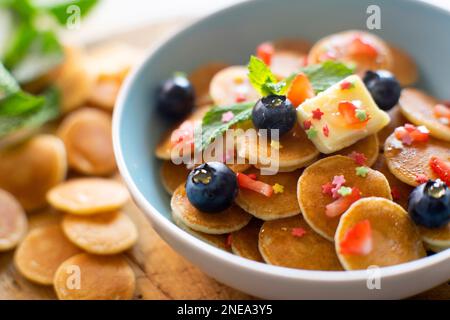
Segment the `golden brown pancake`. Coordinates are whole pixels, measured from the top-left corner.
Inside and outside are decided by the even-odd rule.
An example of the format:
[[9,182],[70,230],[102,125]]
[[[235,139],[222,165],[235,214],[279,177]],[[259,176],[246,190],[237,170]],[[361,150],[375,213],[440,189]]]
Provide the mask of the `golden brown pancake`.
[[162,163],[160,170],[160,174],[162,183],[165,189],[169,194],[173,194],[176,188],[185,182],[190,171],[183,164],[179,165],[175,165],[172,161],[168,160]]
[[380,154],[376,162],[372,168],[379,171],[384,174],[389,183],[393,196],[393,201],[397,203],[402,206],[406,211],[408,207],[408,200],[409,196],[413,189],[410,185],[406,184],[395,177],[390,171],[387,165],[386,160],[384,154]]
[[4,189],[14,195],[21,204],[25,210],[29,211],[43,207],[47,204],[46,197],[47,191],[64,180],[66,175],[67,167],[66,153],[64,145],[60,139],[51,135],[38,135],[22,144],[6,149],[0,151],[0,188]]
[[67,260],[60,266],[56,272],[54,282],[54,287],[57,295],[60,300],[126,300],[132,298],[135,290],[135,277],[133,271],[124,257],[120,255],[112,256],[97,256],[85,253],[81,253]]
[[209,234],[197,231],[194,230],[188,227],[183,223],[172,213],[172,218],[175,223],[178,227],[197,238],[207,243],[225,251],[231,252],[231,249],[228,243],[228,239],[229,235],[225,234]]
[[252,157],[257,156],[257,167],[269,169],[269,167],[274,167],[278,164],[279,172],[289,172],[307,166],[319,156],[319,152],[311,141],[307,137],[305,133],[298,124],[291,131],[280,137],[278,150],[278,162],[274,159],[276,163],[272,163],[271,154],[272,154],[271,150],[274,145],[269,138],[265,145],[253,139],[238,139],[237,151],[239,156],[253,161]]
[[[355,202],[344,214],[341,219],[335,237],[335,244],[339,259],[346,270],[354,270],[365,269],[373,265],[381,267],[395,265],[418,259],[426,256],[420,236],[416,227],[404,209],[393,202],[383,198],[370,197]],[[371,228],[372,240],[372,249],[367,255],[345,254],[341,253],[340,244],[349,229],[353,227],[355,224],[365,220],[369,220]]]
[[250,223],[242,229],[231,234],[231,244],[232,252],[237,255],[248,259],[260,262],[264,262],[264,261],[259,251],[258,244],[259,233],[262,225],[262,221],[257,219],[252,219]]
[[379,141],[379,145],[380,149],[384,149],[384,144],[387,138],[393,133],[396,128],[402,126],[409,121],[402,115],[401,110],[399,105],[396,105],[394,108],[388,111],[391,120],[388,125],[381,130],[377,133]]
[[220,71],[224,69],[230,65],[222,62],[209,62],[211,63],[204,64],[192,71],[189,76],[189,80],[194,88],[196,97],[196,105],[199,106],[212,105],[213,102],[209,94],[209,89],[210,83],[213,77]]
[[352,152],[356,152],[361,153],[365,155],[367,159],[366,166],[372,166],[375,162],[378,156],[379,152],[379,145],[378,138],[376,134],[367,137],[361,140],[350,146],[338,151],[331,155],[338,155],[349,156]]
[[403,87],[412,85],[412,84],[416,83],[419,77],[417,66],[413,58],[407,53],[402,49],[391,45],[390,50],[393,58],[393,62],[390,70],[396,77],[400,83]]
[[91,216],[87,216],[65,215],[62,222],[62,228],[67,238],[79,247],[92,254],[105,255],[117,254],[128,249],[133,246],[137,239],[138,233],[136,227],[130,218],[119,211],[117,212],[108,213]]
[[69,166],[80,173],[88,175],[105,175],[113,173],[116,168],[112,142],[112,131],[111,116],[105,112],[91,108],[83,108],[72,113],[65,118],[58,129],[58,135],[63,141],[66,147]]
[[429,165],[429,161],[432,156],[436,156],[445,161],[450,161],[450,142],[446,142],[441,140],[435,139],[430,137],[428,142],[413,142],[410,146],[403,144],[401,149],[394,148],[393,144],[397,139],[393,133],[386,141],[384,149],[384,153],[389,170],[400,180],[409,185],[414,186],[419,185],[417,178],[418,175],[424,175],[428,178],[435,179],[437,177]]
[[439,228],[427,228],[420,226],[419,229],[422,239],[427,245],[433,249],[436,248],[443,250],[450,247],[450,222],[446,226]]
[[59,266],[67,259],[82,251],[69,241],[64,234],[59,224],[38,228],[30,231],[21,243],[15,253],[14,259],[15,265],[19,272],[25,277],[31,281],[45,285],[52,285],[54,275]]
[[403,90],[399,102],[402,113],[409,121],[418,126],[423,125],[429,129],[432,136],[439,139],[450,142],[450,125],[446,125],[440,122],[438,118],[434,116],[433,107],[440,102],[432,97],[417,89],[408,88]]
[[[298,269],[334,271],[343,270],[340,264],[332,243],[322,237],[309,227],[309,226],[301,216],[294,217],[265,222],[261,228],[259,236],[259,250],[265,261],[269,264]],[[300,236],[297,234],[305,232]]]
[[189,201],[186,194],[185,186],[182,185],[177,188],[172,196],[171,203],[172,213],[176,220],[180,221],[188,227],[194,230],[210,234],[227,234],[239,230],[249,223],[252,217],[239,207],[237,205],[233,205],[229,208],[219,213],[205,213],[197,210]]
[[304,217],[308,224],[318,233],[327,239],[333,241],[335,232],[339,222],[340,216],[334,217],[329,217],[325,214],[327,205],[335,201],[332,197],[322,192],[322,185],[332,182],[334,177],[343,175],[346,181],[345,187],[357,187],[360,191],[362,197],[367,197],[376,196],[391,199],[391,191],[388,182],[382,173],[369,168],[366,177],[356,176],[356,168],[359,166],[352,159],[338,155],[322,159],[305,169],[298,182],[297,192],[299,204]]
[[239,206],[247,212],[256,217],[265,221],[278,219],[298,215],[300,212],[300,208],[296,199],[296,190],[298,178],[301,174],[300,170],[287,173],[279,173],[275,175],[262,175],[258,169],[252,168],[245,174],[255,174],[257,180],[273,186],[277,183],[285,188],[282,193],[274,193],[270,198],[249,189],[240,188],[236,201]]
[[80,178],[67,181],[53,188],[48,192],[47,197],[50,204],[57,209],[71,214],[88,215],[114,211],[122,207],[129,199],[129,194],[126,188],[120,183],[110,179],[94,178]]
[[9,250],[15,247],[22,239],[25,235],[27,230],[27,218],[23,209],[16,199],[9,193],[1,189],[0,190],[0,252]]

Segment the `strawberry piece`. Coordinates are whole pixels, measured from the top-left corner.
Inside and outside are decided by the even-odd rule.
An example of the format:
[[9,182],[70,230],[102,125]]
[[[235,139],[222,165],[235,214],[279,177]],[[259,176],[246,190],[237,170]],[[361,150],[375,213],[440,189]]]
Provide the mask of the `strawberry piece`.
[[398,140],[402,141],[402,143],[407,145],[411,145],[412,142],[427,142],[429,139],[429,131],[426,127],[422,126],[417,127],[411,124],[405,124],[405,126],[399,127],[394,130],[395,136]]
[[417,128],[417,129],[409,133],[411,138],[414,142],[427,142],[429,139],[429,132],[426,130],[421,130]]
[[251,190],[261,194],[267,197],[271,197],[272,196],[274,191],[272,186],[261,181],[255,180],[254,180],[250,177],[242,173],[237,173],[237,178],[239,187],[242,188]]
[[362,121],[356,116],[356,112],[357,108],[352,102],[348,101],[342,101],[341,103],[340,101],[338,108],[339,112],[344,119],[344,120],[348,127],[355,129],[360,129],[365,128],[370,119],[369,115],[364,121]]
[[348,48],[348,53],[352,56],[360,56],[375,59],[378,57],[378,50],[372,45],[366,41],[363,40],[360,36],[356,36],[351,43]]
[[350,89],[354,87],[354,84],[348,81],[343,81],[340,85],[341,90],[346,90]]
[[436,175],[445,183],[449,186],[450,186],[450,164],[439,158],[435,156],[432,156],[429,163],[431,168]]
[[325,215],[331,218],[339,216],[345,212],[352,204],[361,198],[361,193],[359,189],[355,187],[352,188],[352,192],[350,195],[342,197],[327,205]]
[[315,93],[311,83],[305,74],[299,73],[294,79],[288,91],[287,97],[295,107],[299,106],[302,102],[309,98],[315,97]]
[[304,236],[307,233],[306,230],[300,227],[296,228],[293,228],[291,232],[291,234],[295,237],[299,237],[299,238]]
[[366,255],[370,253],[373,247],[372,232],[371,225],[369,220],[364,220],[355,224],[352,228],[348,229],[342,240],[339,245],[341,254],[350,255]]
[[433,111],[435,117],[440,118],[447,118],[450,122],[450,106],[444,105],[446,104],[438,104],[434,106]]
[[272,57],[275,51],[274,46],[269,42],[264,42],[259,45],[256,50],[257,57],[261,59],[266,65],[270,65]]
[[257,175],[255,174],[248,174],[248,177],[252,179],[252,180],[256,180],[257,179]]

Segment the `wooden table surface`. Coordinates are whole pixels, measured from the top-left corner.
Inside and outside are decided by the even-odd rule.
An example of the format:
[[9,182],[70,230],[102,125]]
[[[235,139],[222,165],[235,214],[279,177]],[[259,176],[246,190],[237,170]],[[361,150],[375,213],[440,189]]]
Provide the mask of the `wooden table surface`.
[[[125,254],[136,273],[137,285],[135,299],[254,299],[252,297],[222,284],[206,275],[191,263],[183,258],[173,250],[157,235],[144,215],[134,204],[129,203],[124,210],[138,226],[139,232],[139,240],[135,247]],[[13,252],[0,253],[0,299],[56,299],[52,288],[33,284],[22,277],[15,269],[12,262]],[[182,20],[175,23],[171,22],[146,27],[141,30],[117,36],[114,40],[124,41],[138,46],[147,47],[165,35],[185,24],[187,22]],[[58,222],[61,215],[49,209],[29,215],[30,228]],[[414,297],[422,299],[441,299],[450,300],[450,285],[448,283]]]

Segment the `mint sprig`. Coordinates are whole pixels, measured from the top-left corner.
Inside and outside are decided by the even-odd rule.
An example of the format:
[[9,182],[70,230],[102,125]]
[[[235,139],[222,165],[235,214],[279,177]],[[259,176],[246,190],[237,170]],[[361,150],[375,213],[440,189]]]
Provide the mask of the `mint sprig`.
[[285,80],[279,81],[266,64],[260,59],[254,56],[251,56],[247,67],[248,69],[248,75],[250,82],[255,89],[263,96],[274,94],[279,95],[284,95],[286,92],[290,83],[290,82]]

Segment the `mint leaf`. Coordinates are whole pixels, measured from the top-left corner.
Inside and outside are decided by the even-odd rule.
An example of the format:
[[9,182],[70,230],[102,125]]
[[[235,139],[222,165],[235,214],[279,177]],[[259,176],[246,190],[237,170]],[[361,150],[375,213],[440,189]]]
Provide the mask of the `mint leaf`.
[[9,43],[5,53],[3,59],[5,65],[8,69],[12,69],[26,54],[31,44],[37,33],[35,29],[27,22],[23,22],[16,28]]
[[16,81],[12,76],[6,69],[2,63],[0,61],[0,98],[4,97],[3,96],[11,94],[16,92],[20,90],[20,88]]
[[54,1],[51,3],[40,6],[39,8],[49,12],[51,14],[52,14],[61,25],[65,25],[68,19],[73,13],[68,10],[70,6],[74,5],[78,7],[80,11],[80,17],[83,17],[89,13],[98,2],[98,0],[61,0],[57,1]]
[[[316,93],[316,94],[324,91],[336,83],[340,81],[350,75],[354,74],[354,69],[345,64],[341,62],[331,61],[327,61],[323,63],[307,66],[301,69],[299,72],[303,72],[308,78],[312,85]],[[288,78],[294,78],[295,74]]]
[[[227,106],[216,106],[211,108],[203,117],[201,125],[201,135],[195,135],[195,146],[198,151],[201,151],[214,141],[214,139],[221,135],[226,131],[236,124],[251,118],[252,109],[255,103],[253,102],[246,102]],[[229,122],[222,122],[222,116],[225,112],[233,112],[234,116]]]
[[283,95],[286,93],[289,83],[289,82],[284,80],[279,82],[275,75],[271,71],[269,67],[260,59],[252,55],[249,62],[248,67],[249,74],[248,75],[250,82],[255,89],[263,96],[271,95],[272,94]]

